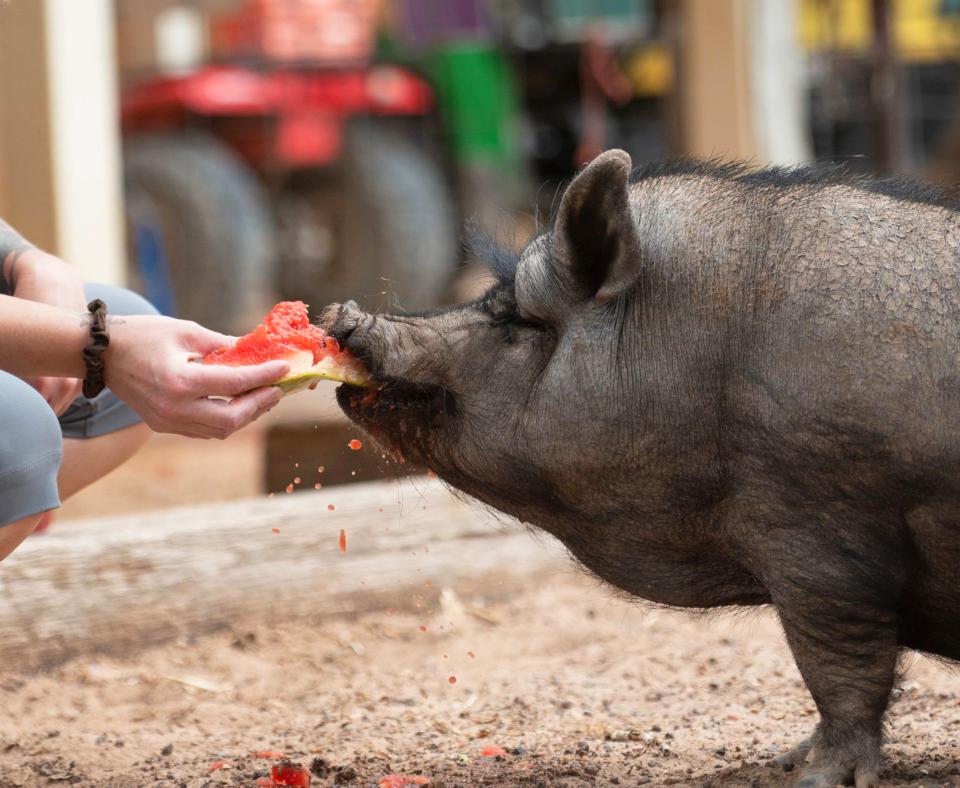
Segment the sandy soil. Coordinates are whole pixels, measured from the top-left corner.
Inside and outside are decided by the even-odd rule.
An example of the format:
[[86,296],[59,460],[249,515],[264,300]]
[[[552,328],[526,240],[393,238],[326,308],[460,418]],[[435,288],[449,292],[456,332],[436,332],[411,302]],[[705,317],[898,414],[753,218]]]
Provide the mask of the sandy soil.
[[[814,711],[771,616],[753,613],[707,619],[627,604],[587,578],[565,571],[531,579],[520,587],[492,579],[479,586],[448,591],[441,606],[434,591],[398,591],[395,610],[382,610],[355,620],[240,622],[229,632],[186,640],[124,659],[79,659],[45,675],[23,675],[9,669],[0,673],[0,785],[181,786],[255,785],[274,761],[250,757],[254,751],[281,751],[297,764],[316,766],[312,785],[374,785],[391,772],[426,776],[432,786],[782,785],[788,776],[764,764],[772,755],[799,739],[814,724]],[[960,785],[960,677],[919,658],[913,661],[892,714],[885,785]],[[503,747],[505,757],[482,756],[484,746]]]

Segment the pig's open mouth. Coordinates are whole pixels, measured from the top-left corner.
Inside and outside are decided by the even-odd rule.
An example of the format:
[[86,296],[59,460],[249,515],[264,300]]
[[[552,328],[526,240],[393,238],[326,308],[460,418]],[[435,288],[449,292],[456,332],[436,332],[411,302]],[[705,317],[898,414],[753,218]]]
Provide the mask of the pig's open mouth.
[[377,388],[367,389],[347,384],[337,387],[337,401],[348,417],[365,426],[384,426],[397,422],[414,422],[422,424],[440,415],[452,415],[455,405],[453,395],[441,386],[415,384],[397,380],[381,381]]

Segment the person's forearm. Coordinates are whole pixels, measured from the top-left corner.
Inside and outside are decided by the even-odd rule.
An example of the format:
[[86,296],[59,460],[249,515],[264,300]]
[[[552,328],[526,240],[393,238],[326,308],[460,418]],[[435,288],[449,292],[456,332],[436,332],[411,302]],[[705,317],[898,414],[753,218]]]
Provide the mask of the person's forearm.
[[0,218],[0,275],[11,287],[15,286],[18,265],[24,252],[34,249],[35,247],[8,224]]
[[89,339],[89,325],[83,315],[28,300],[0,295],[0,369],[18,376],[83,377],[85,373],[82,352]]

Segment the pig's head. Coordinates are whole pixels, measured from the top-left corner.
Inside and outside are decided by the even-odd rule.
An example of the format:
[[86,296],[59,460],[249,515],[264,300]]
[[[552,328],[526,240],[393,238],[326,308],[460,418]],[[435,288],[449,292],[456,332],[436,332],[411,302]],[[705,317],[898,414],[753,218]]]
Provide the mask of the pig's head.
[[383,387],[377,396],[345,384],[338,391],[338,401],[348,417],[413,461],[428,466],[453,486],[525,521],[541,524],[545,518],[556,514],[603,515],[624,504],[621,492],[635,483],[643,435],[637,430],[639,370],[631,367],[629,339],[638,312],[631,305],[643,287],[637,223],[628,193],[631,159],[623,151],[610,151],[597,158],[577,176],[564,193],[553,229],[532,241],[521,253],[513,270],[499,272],[499,282],[475,302],[418,316],[373,315],[359,311],[352,302],[328,307],[322,319],[327,329],[364,362]]

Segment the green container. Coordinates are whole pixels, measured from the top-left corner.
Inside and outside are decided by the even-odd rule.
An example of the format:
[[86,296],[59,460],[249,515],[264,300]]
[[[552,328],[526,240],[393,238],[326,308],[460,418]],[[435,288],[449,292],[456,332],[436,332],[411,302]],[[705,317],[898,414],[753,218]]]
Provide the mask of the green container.
[[502,52],[495,46],[479,41],[461,41],[442,44],[425,56],[424,63],[436,90],[452,148],[458,161],[465,163],[488,163],[500,168],[515,165],[518,159],[517,131],[518,99],[511,70]]

